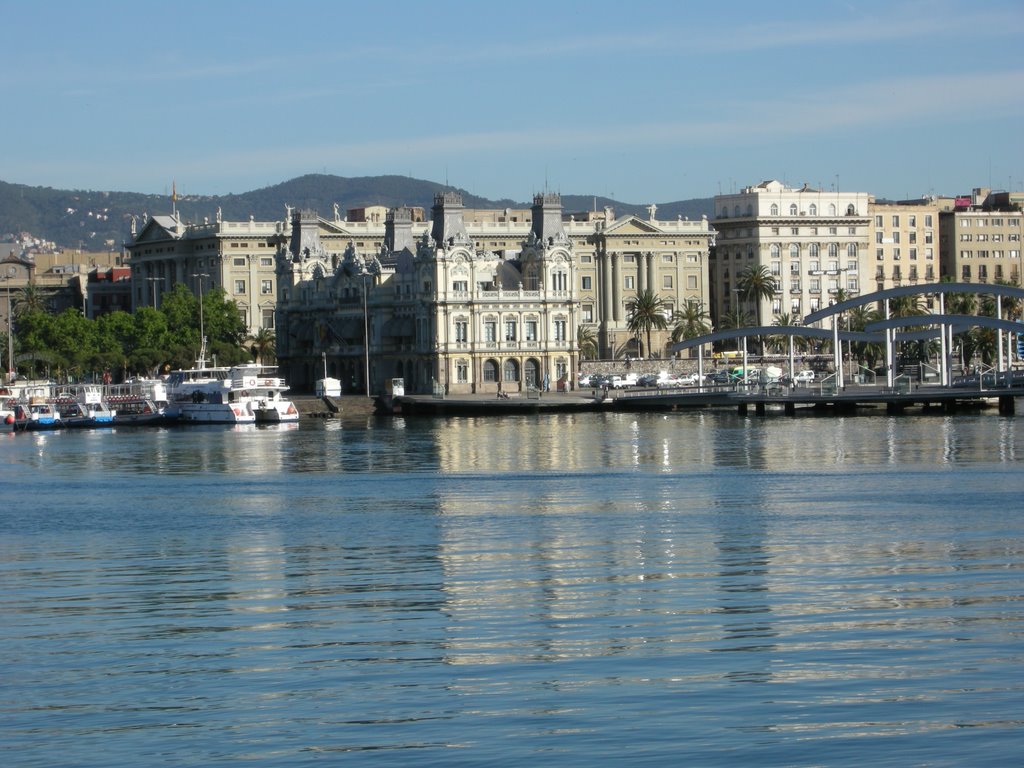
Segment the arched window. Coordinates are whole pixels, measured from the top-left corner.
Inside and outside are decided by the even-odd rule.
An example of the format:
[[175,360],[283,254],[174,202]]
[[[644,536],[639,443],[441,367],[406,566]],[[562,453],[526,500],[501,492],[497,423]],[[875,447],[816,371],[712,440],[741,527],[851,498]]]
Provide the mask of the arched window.
[[734,209],[734,216],[739,218],[740,214],[740,206],[735,204]]
[[793,216],[797,215],[798,211],[798,206],[794,203],[790,205],[789,210],[790,215]]
[[484,382],[495,382],[499,379],[497,374],[498,370],[497,362],[492,359],[484,360],[483,367],[483,378]]
[[818,243],[812,243],[809,247],[809,256],[815,259],[819,257],[820,253],[820,249]]
[[746,210],[746,215],[748,216],[752,216],[753,214],[753,210],[752,205],[748,203]]
[[817,210],[817,205],[812,203],[809,207],[808,211],[810,216],[817,216],[818,211]]
[[857,246],[854,242],[847,245],[847,253],[848,257],[852,259],[857,258]]
[[836,206],[834,203],[829,205],[829,215],[834,216],[836,215]]
[[770,215],[773,216],[778,216],[779,214],[779,209],[778,205],[773,203],[770,208]]
[[771,244],[770,249],[770,256],[776,259],[780,257],[781,250],[779,244]]
[[856,210],[855,205],[851,204],[847,206],[846,212],[848,216],[856,215]]
[[838,258],[839,251],[838,248],[838,244],[834,243],[830,243],[828,246],[828,254],[829,258]]
[[798,259],[800,254],[799,245],[794,243],[790,245],[789,251],[790,257],[794,259]]
[[505,382],[514,383],[519,381],[519,363],[514,359],[508,359],[504,362],[503,369],[503,381]]

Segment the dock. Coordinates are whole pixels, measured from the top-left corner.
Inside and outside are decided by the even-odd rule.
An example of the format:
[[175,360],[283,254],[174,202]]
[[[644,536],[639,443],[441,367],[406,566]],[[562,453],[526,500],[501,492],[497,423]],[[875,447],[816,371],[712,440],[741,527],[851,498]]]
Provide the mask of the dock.
[[[582,390],[533,396],[516,394],[500,399],[492,395],[403,395],[393,399],[391,409],[393,413],[427,415],[546,413],[573,411],[633,411],[726,408],[743,415],[751,411],[759,415],[775,410],[790,415],[806,409],[829,413],[848,413],[865,408],[884,408],[886,412],[896,414],[915,408],[953,412],[962,409],[997,406],[1001,414],[1015,413],[1015,398],[1024,397],[1024,386],[977,389],[923,385],[888,388],[883,386],[861,385],[838,389],[824,385],[792,388],[768,385],[763,387],[721,386],[691,386],[663,389]],[[386,409],[378,399],[378,409]]]
[[755,388],[713,388],[701,387],[670,390],[644,390],[624,391],[614,397],[613,408],[625,410],[668,410],[686,408],[733,407],[742,415],[752,409],[759,415],[771,409],[794,415],[800,408],[811,408],[821,411],[845,413],[868,407],[884,407],[888,413],[900,413],[910,408],[929,410],[940,409],[947,412],[996,404],[1001,414],[1015,413],[1015,398],[1024,396],[1024,386],[974,389],[933,385],[914,385],[899,387],[859,385],[838,389],[824,385],[792,388],[769,385]]

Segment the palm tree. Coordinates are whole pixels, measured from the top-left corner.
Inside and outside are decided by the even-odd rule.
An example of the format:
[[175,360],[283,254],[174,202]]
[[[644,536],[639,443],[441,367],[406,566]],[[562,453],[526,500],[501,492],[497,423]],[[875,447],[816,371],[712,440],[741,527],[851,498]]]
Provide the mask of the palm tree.
[[[751,324],[751,316],[737,305],[723,316],[722,315],[720,324],[722,329],[727,330],[746,328]],[[736,339],[736,349],[740,350],[740,340]]]
[[[923,316],[929,314],[924,305],[924,301],[922,295],[908,295],[896,297],[890,300],[889,307],[890,316],[895,318]],[[902,342],[900,346],[899,357],[912,362],[919,362],[927,358],[926,344],[922,342]],[[909,330],[925,328],[923,326],[914,326],[906,328]]]
[[668,323],[666,317],[666,301],[649,289],[645,289],[638,292],[626,305],[628,315],[627,326],[628,330],[637,338],[643,332],[646,336],[646,356],[651,357],[651,331],[655,329],[660,330],[666,330]]
[[708,317],[701,303],[693,300],[688,300],[682,309],[676,310],[671,317],[673,325],[670,338],[673,343],[698,337],[710,332],[710,325]]
[[896,297],[890,300],[889,309],[891,317],[907,317],[920,316],[928,314],[927,310],[923,307],[923,297],[920,295],[907,295]]
[[[862,305],[853,308],[847,313],[849,330],[863,332],[867,325],[882,319],[881,313],[876,309],[870,309],[866,306]],[[874,368],[877,361],[884,357],[884,345],[880,343],[854,342],[851,345],[851,352],[855,359],[864,361],[869,368]]]
[[[781,313],[775,316],[773,325],[781,327],[798,327],[802,325],[801,318],[795,316],[788,313]],[[780,334],[769,336],[768,341],[770,346],[781,352],[788,347],[788,339],[790,338],[788,334]],[[798,336],[792,336],[795,351],[802,351],[806,349],[808,344],[806,337]]]
[[598,355],[598,340],[593,328],[585,325],[578,325],[576,337],[579,352],[581,359],[596,359]]
[[[1019,317],[1021,308],[1021,300],[1013,297],[1002,296],[1001,301],[1001,306],[1003,318],[1011,320]],[[1011,282],[1000,278],[995,281],[996,285],[1012,287],[1020,287]]]
[[20,289],[14,303],[13,312],[14,316],[20,316],[36,312],[46,312],[48,308],[47,304],[48,294],[34,283],[28,283]]
[[778,290],[778,282],[771,272],[769,268],[763,265],[751,265],[742,271],[738,277],[737,286],[740,294],[746,301],[755,304],[755,320],[757,324],[761,325],[760,307],[762,299],[772,299]]
[[249,337],[247,341],[251,342],[250,349],[256,362],[261,363],[272,363],[276,358],[276,340],[274,330],[266,328],[261,328],[256,334]]

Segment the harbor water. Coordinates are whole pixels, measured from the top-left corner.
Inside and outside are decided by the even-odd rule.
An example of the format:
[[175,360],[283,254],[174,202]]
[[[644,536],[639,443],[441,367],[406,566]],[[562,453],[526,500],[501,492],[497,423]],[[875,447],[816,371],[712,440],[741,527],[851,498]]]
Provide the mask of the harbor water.
[[953,415],[739,416],[731,412],[593,413],[438,419],[378,418],[302,422],[297,428],[175,427],[0,435],[0,592],[0,741],[6,766],[376,765],[1006,766],[1019,764],[1024,736],[1024,419],[986,411]]

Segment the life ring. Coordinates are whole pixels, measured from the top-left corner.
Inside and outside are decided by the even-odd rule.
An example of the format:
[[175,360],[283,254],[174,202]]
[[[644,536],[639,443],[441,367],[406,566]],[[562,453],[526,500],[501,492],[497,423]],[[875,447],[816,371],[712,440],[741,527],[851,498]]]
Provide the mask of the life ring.
[[245,379],[244,386],[248,388],[255,388],[257,384],[255,377],[249,377]]

